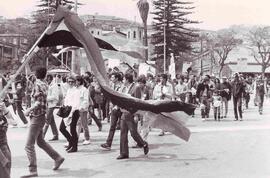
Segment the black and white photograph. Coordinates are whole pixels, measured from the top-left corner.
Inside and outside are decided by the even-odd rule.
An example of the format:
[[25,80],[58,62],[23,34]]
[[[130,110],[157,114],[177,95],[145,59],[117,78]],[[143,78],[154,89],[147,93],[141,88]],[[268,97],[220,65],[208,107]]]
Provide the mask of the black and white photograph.
[[31,177],[54,178],[239,178],[270,178],[270,2],[266,0],[80,0],[9,0],[1,2],[0,9],[0,178],[26,178]]

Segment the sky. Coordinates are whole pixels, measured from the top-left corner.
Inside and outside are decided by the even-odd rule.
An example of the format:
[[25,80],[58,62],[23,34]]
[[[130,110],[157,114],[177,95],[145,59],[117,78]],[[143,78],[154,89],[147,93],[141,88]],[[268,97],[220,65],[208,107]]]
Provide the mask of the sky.
[[[215,30],[228,27],[232,25],[270,25],[270,13],[269,9],[270,5],[270,0],[193,0],[195,8],[193,11],[194,12],[190,17],[190,19],[202,22],[196,26],[200,28],[211,30]],[[141,22],[140,16],[138,11],[136,5],[137,0],[77,0],[85,5],[79,8],[78,12],[80,15],[85,14],[93,14],[97,13],[101,15],[110,15],[124,18]],[[3,0],[0,7],[0,16],[3,16],[7,18],[25,17],[29,17],[36,8],[35,6],[38,4],[39,0]],[[150,11],[152,11],[152,5],[152,0],[148,0],[150,3]],[[148,20],[150,25],[152,17],[151,14]]]

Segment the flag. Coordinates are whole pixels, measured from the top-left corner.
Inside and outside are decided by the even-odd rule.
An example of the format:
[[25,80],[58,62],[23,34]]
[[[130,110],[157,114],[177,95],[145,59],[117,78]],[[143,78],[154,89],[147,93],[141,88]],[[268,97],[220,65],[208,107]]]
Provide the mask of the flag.
[[[53,19],[47,34],[50,35],[54,33],[58,29],[60,22],[64,24],[72,35],[82,46],[85,50],[86,54],[92,70],[101,87],[101,89],[104,95],[109,98],[112,103],[117,105],[122,108],[127,110],[132,113],[141,112],[149,112],[150,116],[153,115],[158,117],[158,120],[153,121],[153,125],[159,127],[162,122],[169,128],[165,129],[171,132],[180,138],[187,141],[189,137],[188,130],[185,125],[183,114],[187,115],[191,115],[195,109],[194,105],[185,103],[178,101],[162,101],[150,100],[148,101],[135,98],[113,90],[109,85],[109,81],[102,56],[101,51],[100,53],[98,42],[90,33],[86,28],[81,20],[77,14],[73,13],[68,9],[64,7],[59,6]],[[58,43],[57,45],[64,45]]]

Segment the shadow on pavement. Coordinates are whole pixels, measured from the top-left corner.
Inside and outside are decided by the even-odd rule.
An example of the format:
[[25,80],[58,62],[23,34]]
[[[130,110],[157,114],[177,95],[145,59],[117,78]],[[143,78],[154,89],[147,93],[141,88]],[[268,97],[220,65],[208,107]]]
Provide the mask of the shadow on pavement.
[[149,149],[152,150],[157,149],[161,147],[165,148],[166,147],[174,147],[179,146],[182,144],[170,143],[161,143],[159,144],[151,144],[149,145]]
[[95,176],[95,175],[104,173],[106,171],[95,171],[91,169],[83,169],[75,170],[65,169],[61,169],[57,171],[54,172],[57,174],[43,175],[39,175],[39,177],[66,177],[83,178],[87,178]]

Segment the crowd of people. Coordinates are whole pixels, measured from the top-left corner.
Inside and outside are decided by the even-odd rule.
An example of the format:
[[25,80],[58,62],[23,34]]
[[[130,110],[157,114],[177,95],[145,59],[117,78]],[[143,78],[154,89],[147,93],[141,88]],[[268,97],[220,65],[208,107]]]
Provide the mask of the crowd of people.
[[[53,170],[57,170],[64,161],[64,158],[47,143],[44,139],[49,128],[52,130],[53,136],[49,141],[55,141],[59,139],[58,127],[55,121],[54,111],[63,106],[71,106],[71,111],[68,117],[62,118],[59,128],[60,133],[64,136],[67,141],[65,145],[67,153],[78,152],[78,142],[80,134],[83,133],[84,137],[83,145],[90,145],[90,132],[88,127],[94,120],[100,132],[102,129],[102,123],[106,122],[110,123],[107,139],[100,145],[102,149],[110,150],[116,130],[120,130],[120,154],[116,159],[125,159],[129,158],[128,144],[128,131],[130,131],[131,135],[135,142],[132,147],[137,148],[143,148],[144,154],[148,154],[149,150],[147,140],[151,127],[149,124],[149,116],[130,112],[112,103],[109,98],[106,98],[95,76],[90,72],[86,72],[86,74],[81,76],[68,75],[68,76],[47,74],[46,68],[39,68],[34,75],[27,76],[23,74],[17,77],[14,83],[9,89],[4,98],[0,106],[0,161],[0,176],[9,177],[11,164],[10,153],[7,142],[6,136],[8,116],[12,117],[11,113],[18,115],[24,127],[29,127],[29,132],[25,148],[29,161],[29,174],[22,177],[30,177],[37,176],[37,164],[35,150],[35,143],[47,153],[54,161],[54,165]],[[207,75],[199,77],[193,75],[185,76],[177,74],[173,80],[171,76],[166,74],[162,74],[154,76],[152,74],[142,75],[136,77],[132,74],[128,73],[124,74],[120,72],[113,71],[107,74],[110,80],[110,87],[114,90],[144,100],[176,100],[197,105],[203,121],[211,119],[212,114],[215,121],[219,121],[228,117],[228,103],[231,99],[233,103],[234,121],[243,120],[243,110],[248,109],[251,94],[255,94],[254,103],[258,108],[259,114],[263,114],[264,95],[268,96],[268,88],[267,81],[259,76],[256,78],[241,76],[243,75],[236,73],[230,78],[222,77],[220,78]],[[167,130],[161,130],[159,136],[164,136]],[[12,125],[17,125],[13,120]],[[7,81],[9,76],[5,76]],[[2,83],[7,82],[2,79]],[[209,113],[213,110],[213,114]],[[195,113],[191,115],[194,117]]]

